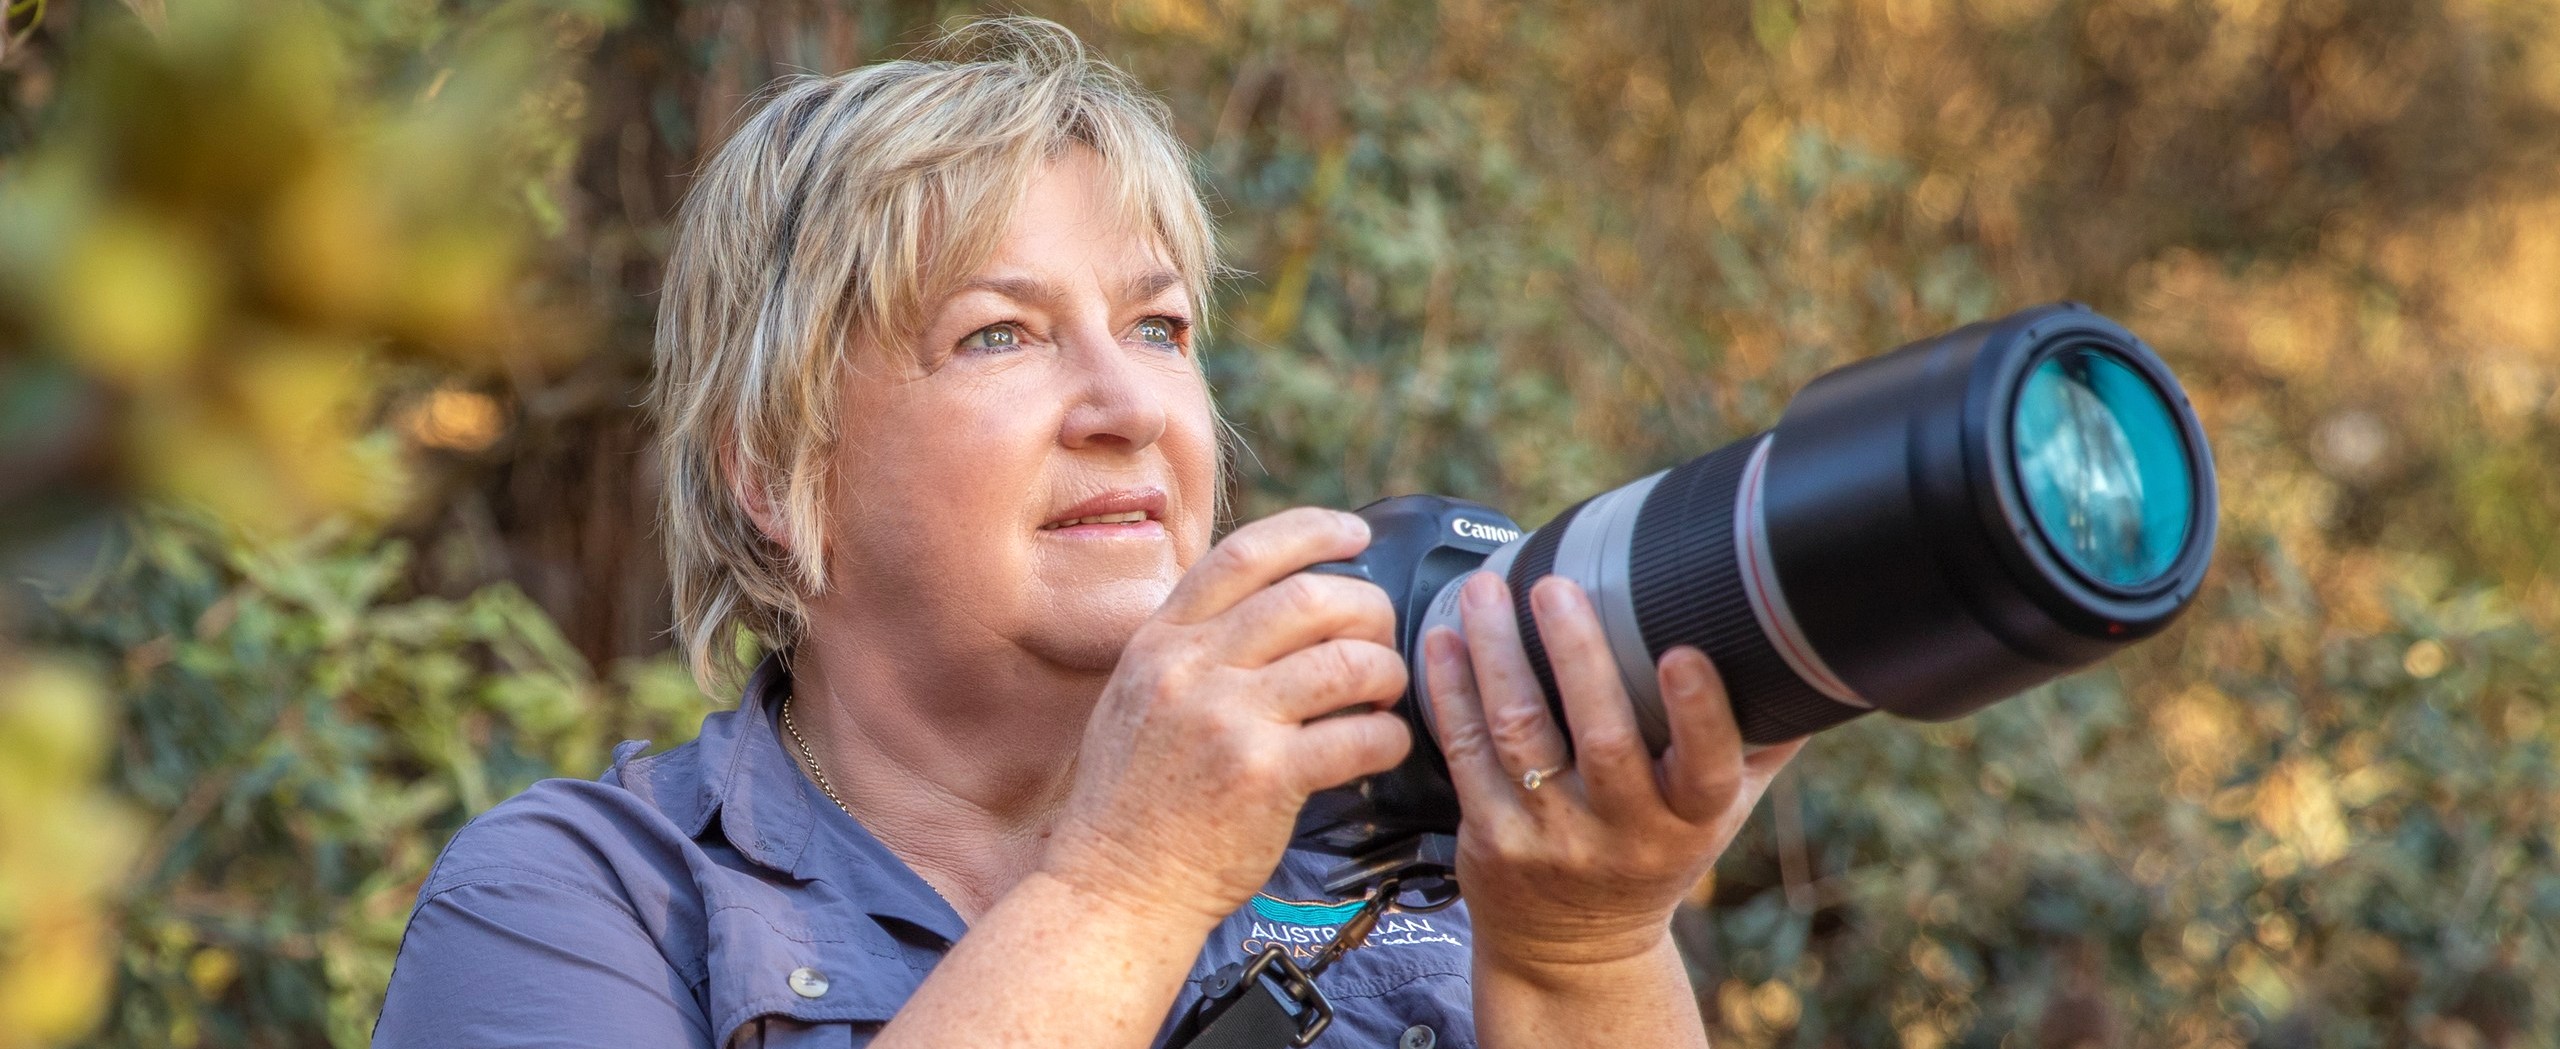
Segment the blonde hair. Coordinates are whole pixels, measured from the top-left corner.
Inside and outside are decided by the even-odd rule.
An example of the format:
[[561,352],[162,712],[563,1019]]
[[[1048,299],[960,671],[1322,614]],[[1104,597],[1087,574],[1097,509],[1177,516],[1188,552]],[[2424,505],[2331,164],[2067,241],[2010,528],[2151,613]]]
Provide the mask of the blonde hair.
[[[934,52],[952,57],[884,62],[835,76],[783,80],[702,170],[681,211],[657,321],[656,369],[649,402],[658,426],[676,633],[699,684],[716,693],[742,669],[741,640],[785,650],[806,630],[806,599],[824,588],[829,466],[838,438],[838,392],[857,340],[892,348],[911,344],[937,303],[989,257],[1027,183],[1043,163],[1079,145],[1098,154],[1122,216],[1157,237],[1203,318],[1216,261],[1209,219],[1164,106],[1054,22],[1009,17],[977,22],[943,39]],[[761,490],[787,542],[767,537],[740,498],[750,484]]]

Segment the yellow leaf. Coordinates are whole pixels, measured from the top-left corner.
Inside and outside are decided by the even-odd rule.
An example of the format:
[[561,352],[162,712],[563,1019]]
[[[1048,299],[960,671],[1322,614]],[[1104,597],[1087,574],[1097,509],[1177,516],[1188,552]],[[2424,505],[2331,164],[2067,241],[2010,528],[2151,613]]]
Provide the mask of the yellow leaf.
[[216,947],[207,947],[196,952],[189,958],[187,969],[188,979],[202,995],[210,999],[220,996],[236,978],[238,971],[238,959],[229,951]]
[[55,279],[55,320],[69,349],[84,366],[117,382],[137,386],[171,379],[184,370],[197,353],[220,289],[214,263],[187,232],[129,211],[110,213],[76,239]]
[[379,201],[379,191],[366,183],[357,166],[344,156],[330,153],[317,160],[279,192],[265,226],[265,274],[276,296],[330,324],[362,323],[385,293],[393,266],[393,240]]
[[101,1015],[112,976],[107,929],[93,906],[64,909],[52,909],[26,914],[7,958],[0,965],[0,1027],[39,1045],[65,1042],[87,1031]]
[[468,362],[503,333],[497,330],[516,261],[510,240],[495,230],[463,228],[444,229],[421,238],[406,260],[406,271],[398,277],[400,297],[398,320],[404,332],[449,355]]

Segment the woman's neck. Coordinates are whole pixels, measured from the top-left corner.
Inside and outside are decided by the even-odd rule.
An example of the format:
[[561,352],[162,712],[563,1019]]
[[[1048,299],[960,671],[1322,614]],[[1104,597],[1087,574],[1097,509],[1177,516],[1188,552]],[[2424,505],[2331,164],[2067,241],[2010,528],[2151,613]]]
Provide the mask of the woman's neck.
[[1085,722],[1106,678],[1058,671],[1029,659],[979,661],[973,666],[924,666],[883,651],[887,646],[832,644],[813,636],[795,651],[792,670],[795,724],[849,813],[940,893],[965,921],[973,921],[1041,861],[1052,824],[1071,784]]

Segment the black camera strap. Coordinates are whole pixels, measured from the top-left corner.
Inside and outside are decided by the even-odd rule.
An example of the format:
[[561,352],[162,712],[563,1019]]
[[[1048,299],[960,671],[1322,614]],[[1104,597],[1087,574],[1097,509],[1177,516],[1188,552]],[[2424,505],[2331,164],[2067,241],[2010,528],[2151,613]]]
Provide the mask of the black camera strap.
[[[1329,1007],[1310,983],[1299,983],[1309,1000],[1302,1002],[1291,997],[1286,987],[1273,985],[1270,970],[1274,947],[1255,959],[1253,966],[1230,965],[1211,978],[1203,990],[1210,993],[1169,1040],[1165,1049],[1275,1049],[1306,1046],[1330,1022]],[[1283,954],[1278,956],[1278,964],[1294,967]],[[1254,971],[1250,984],[1242,975]],[[1302,1027],[1301,1015],[1309,1016]]]
[[1202,1001],[1182,1020],[1164,1046],[1172,1049],[1305,1049],[1332,1022],[1334,1009],[1313,981],[1347,951],[1361,945],[1396,898],[1401,880],[1391,875],[1379,883],[1363,906],[1335,934],[1310,965],[1301,967],[1281,944],[1271,944],[1249,962],[1226,965],[1204,982]]

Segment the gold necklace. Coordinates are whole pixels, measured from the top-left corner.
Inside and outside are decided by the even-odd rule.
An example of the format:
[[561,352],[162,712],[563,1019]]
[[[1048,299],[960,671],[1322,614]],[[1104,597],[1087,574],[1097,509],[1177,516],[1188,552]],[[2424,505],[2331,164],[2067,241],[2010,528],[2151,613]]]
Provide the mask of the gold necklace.
[[850,810],[836,793],[815,754],[798,731],[792,717],[792,702],[796,695],[787,697],[782,712],[783,724],[807,765],[814,779],[828,798],[841,810],[851,817]]

